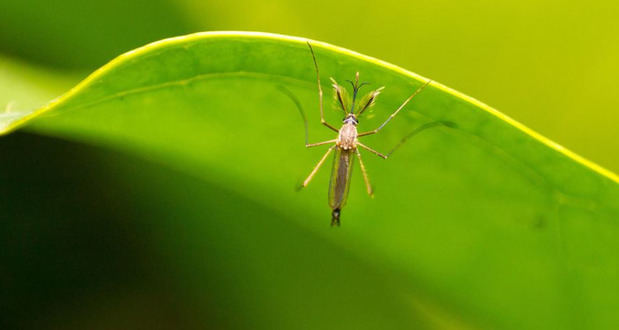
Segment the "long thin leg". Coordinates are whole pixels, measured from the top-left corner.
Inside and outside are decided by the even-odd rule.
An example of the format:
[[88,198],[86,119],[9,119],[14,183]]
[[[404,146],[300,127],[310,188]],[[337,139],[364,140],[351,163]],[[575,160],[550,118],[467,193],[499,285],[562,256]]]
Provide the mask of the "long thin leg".
[[327,144],[334,143],[338,140],[336,139],[332,139],[334,140],[330,140],[316,143],[308,144],[306,144],[306,147],[309,148],[313,147]]
[[331,146],[317,164],[313,169],[309,175],[305,180],[303,183],[299,188],[300,189],[306,187],[313,178],[319,169],[324,163],[328,156],[329,156],[336,146]]
[[368,195],[373,198],[373,190],[371,185],[369,179],[366,169],[362,160],[361,154],[359,150],[360,149],[355,149],[360,165],[360,166],[364,179]]
[[430,80],[420,87],[396,109],[396,111],[389,116],[385,122],[381,124],[378,128],[374,129],[374,130],[361,133],[358,135],[359,137],[374,134],[381,130],[383,127],[389,123],[391,119],[393,119],[408,102],[420,92],[429,84],[430,84],[431,80]]
[[313,60],[316,72],[318,88],[319,92],[319,102],[321,118],[321,124],[322,124],[327,127],[336,132],[339,132],[339,130],[330,124],[326,122],[325,117],[324,119],[323,100],[323,93],[320,81],[319,69],[317,63],[313,49],[309,41],[308,40],[307,44],[309,47]]
[[305,136],[305,146],[308,148],[336,142],[336,139],[315,143],[309,143],[308,132],[308,122],[304,111],[300,103],[293,93],[284,86],[278,85],[278,89],[291,99],[296,106],[302,118],[304,124]]
[[432,122],[422,125],[411,132],[405,136],[399,141],[397,145],[392,148],[386,155],[386,157],[388,157],[396,150],[400,147],[410,138],[427,129],[437,126],[441,126],[441,125],[449,127],[453,127],[452,128],[456,126],[454,123],[445,121],[435,121],[437,122]]
[[442,125],[447,127],[454,128],[457,126],[455,123],[447,121],[435,121],[437,122],[432,122],[422,125],[411,132],[401,139],[395,147],[390,150],[387,154],[383,154],[361,143],[357,142],[357,145],[373,153],[382,158],[386,159],[391,156],[391,154],[406,142],[410,138],[416,135],[425,130],[433,127]]
[[357,142],[357,145],[369,151],[382,158],[387,159],[388,157],[388,155],[385,155],[365,145],[361,143]]

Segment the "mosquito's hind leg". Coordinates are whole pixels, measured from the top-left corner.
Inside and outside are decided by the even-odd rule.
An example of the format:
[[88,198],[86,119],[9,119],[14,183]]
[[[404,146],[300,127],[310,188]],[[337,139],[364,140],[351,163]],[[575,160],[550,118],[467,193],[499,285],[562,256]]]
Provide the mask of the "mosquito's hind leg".
[[327,158],[335,148],[337,146],[333,145],[335,146],[330,147],[317,164],[309,175],[304,181],[301,186],[298,187],[299,190],[307,186],[313,178],[317,172],[324,163]]
[[359,150],[355,149],[360,165],[367,191],[368,195],[373,198],[373,190],[369,180],[369,175],[368,177],[367,171],[362,160],[361,154]]

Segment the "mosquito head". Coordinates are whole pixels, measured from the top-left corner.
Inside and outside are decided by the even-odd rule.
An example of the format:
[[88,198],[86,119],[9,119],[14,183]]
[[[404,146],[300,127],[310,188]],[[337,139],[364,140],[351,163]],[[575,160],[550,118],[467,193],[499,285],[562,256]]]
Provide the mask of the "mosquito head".
[[358,125],[358,120],[356,117],[356,115],[351,113],[352,114],[348,114],[343,120],[344,125],[345,124],[349,124],[350,123],[356,126]]

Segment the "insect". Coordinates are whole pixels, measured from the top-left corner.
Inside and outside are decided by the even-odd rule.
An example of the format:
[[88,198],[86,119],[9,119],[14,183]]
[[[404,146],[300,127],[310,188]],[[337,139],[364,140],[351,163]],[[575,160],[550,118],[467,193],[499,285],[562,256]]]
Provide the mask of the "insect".
[[[437,122],[426,124],[407,135],[389,152],[385,154],[379,152],[359,142],[358,138],[378,133],[382,129],[405,107],[407,103],[427,86],[431,81],[425,83],[415,91],[379,126],[373,130],[360,133],[357,130],[359,119],[366,110],[373,106],[378,96],[385,87],[377,88],[358,99],[358,94],[361,88],[369,83],[359,81],[359,72],[355,73],[354,81],[348,80],[352,88],[352,97],[350,97],[346,89],[330,77],[334,91],[337,105],[345,114],[340,130],[325,120],[323,106],[323,92],[320,79],[320,73],[314,52],[310,42],[307,42],[313,61],[316,73],[319,98],[321,124],[338,134],[336,139],[315,143],[308,143],[306,122],[306,148],[332,144],[312,170],[309,175],[303,182],[300,188],[307,186],[325,162],[330,154],[335,153],[329,186],[328,199],[332,217],[331,226],[339,226],[341,211],[347,200],[355,156],[358,160],[365,183],[367,193],[372,197],[373,191],[359,148],[364,149],[382,158],[386,159],[401,145],[409,138],[424,129],[441,123]],[[295,101],[300,110],[300,105]]]

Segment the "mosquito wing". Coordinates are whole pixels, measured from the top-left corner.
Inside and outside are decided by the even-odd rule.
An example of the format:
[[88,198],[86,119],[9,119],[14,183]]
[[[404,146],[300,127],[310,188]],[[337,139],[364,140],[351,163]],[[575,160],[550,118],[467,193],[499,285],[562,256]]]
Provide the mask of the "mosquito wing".
[[336,148],[329,187],[329,205],[334,210],[339,210],[345,205],[348,195],[353,164],[354,164],[354,152],[351,150],[343,150],[339,148]]

